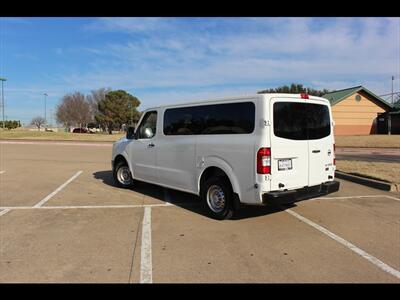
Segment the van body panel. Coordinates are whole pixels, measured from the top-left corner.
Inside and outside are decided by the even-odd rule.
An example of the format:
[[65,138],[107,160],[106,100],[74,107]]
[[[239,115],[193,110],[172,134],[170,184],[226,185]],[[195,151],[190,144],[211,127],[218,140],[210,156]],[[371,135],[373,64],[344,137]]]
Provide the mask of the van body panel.
[[156,166],[157,180],[162,184],[188,190],[193,192],[197,192],[196,183],[196,173],[194,172],[195,160],[196,136],[179,136],[173,137],[160,135],[157,141],[156,149],[157,151],[157,159]]
[[[144,180],[153,181],[157,182],[156,163],[156,148],[153,146],[157,144],[158,132],[158,125],[156,128],[155,134],[152,138],[147,138],[139,136],[137,139],[132,141],[127,144],[126,149],[127,154],[131,162],[131,173],[134,174],[134,178]],[[143,113],[142,117],[140,121],[139,126],[142,124],[148,113],[157,113],[157,118],[156,122],[158,124],[159,114],[157,109],[152,109]]]
[[139,179],[153,181],[157,181],[158,179],[156,175],[156,152],[155,148],[148,148],[148,146],[151,141],[150,139],[145,139],[141,140],[137,140],[128,144],[127,147],[127,154],[131,161],[131,172],[134,176],[135,179]]
[[[300,95],[284,94],[260,94],[253,96],[228,98],[164,106],[146,110],[138,124],[139,129],[146,113],[152,111],[157,111],[157,127],[155,136],[149,139],[136,139],[132,140],[122,139],[114,144],[112,158],[121,153],[126,159],[133,177],[143,181],[199,195],[200,191],[200,178],[208,167],[216,167],[222,170],[229,179],[234,193],[238,194],[241,203],[250,204],[265,204],[265,199],[273,198],[280,193],[285,193],[303,190],[311,186],[321,185],[333,180],[335,168],[333,164],[334,153],[333,122],[329,102],[325,99],[311,96],[307,99],[302,99]],[[212,110],[203,111],[207,105],[230,104],[230,103],[253,102],[255,109],[254,128],[251,132],[241,125],[213,125],[215,130],[225,130],[230,127],[234,130],[246,130],[230,133],[196,132],[197,124],[179,120],[177,109],[169,114],[170,121],[163,120],[167,110],[176,108],[185,109],[193,107],[201,107],[185,111],[185,115],[204,113],[211,116],[216,116]],[[287,102],[300,105],[309,104],[326,106],[329,112],[327,116],[330,128],[329,135],[313,139],[283,136],[280,131],[276,134],[274,126],[282,123],[285,127],[285,120],[294,120],[289,116],[285,118],[285,103],[276,109],[282,118],[274,119],[274,104]],[[271,148],[271,162],[270,174],[257,174],[257,153],[260,148]],[[164,131],[164,125],[171,130],[176,130],[175,126],[181,126],[182,132]],[[221,115],[227,115],[230,120],[229,109]],[[236,120],[244,120],[242,113]],[[333,190],[331,186],[327,187],[322,189]],[[207,129],[207,124],[201,127]],[[266,197],[267,193],[273,196]],[[307,127],[307,133],[311,132]]]

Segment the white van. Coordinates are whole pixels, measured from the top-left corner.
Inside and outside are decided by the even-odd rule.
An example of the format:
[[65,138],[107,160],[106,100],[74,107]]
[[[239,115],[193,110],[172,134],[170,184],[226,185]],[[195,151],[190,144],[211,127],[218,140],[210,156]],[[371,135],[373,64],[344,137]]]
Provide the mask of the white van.
[[126,137],[114,143],[112,154],[112,164],[114,179],[119,187],[131,187],[138,180],[198,195],[201,197],[211,216],[217,219],[228,219],[242,204],[263,205],[273,202],[289,203],[302,199],[338,191],[340,182],[334,181],[335,171],[335,151],[332,114],[329,101],[323,98],[299,94],[280,94],[276,93],[214,100],[156,107],[144,111],[136,129],[129,129]]

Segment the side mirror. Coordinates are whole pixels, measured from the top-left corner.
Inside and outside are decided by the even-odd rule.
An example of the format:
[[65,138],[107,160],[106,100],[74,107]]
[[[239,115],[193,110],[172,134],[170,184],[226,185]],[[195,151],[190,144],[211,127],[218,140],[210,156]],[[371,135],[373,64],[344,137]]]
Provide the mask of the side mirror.
[[144,133],[145,133],[146,138],[152,138],[154,134],[153,133],[152,129],[150,128],[146,128]]
[[135,128],[136,127],[128,127],[126,135],[127,140],[128,139],[132,139],[134,138]]

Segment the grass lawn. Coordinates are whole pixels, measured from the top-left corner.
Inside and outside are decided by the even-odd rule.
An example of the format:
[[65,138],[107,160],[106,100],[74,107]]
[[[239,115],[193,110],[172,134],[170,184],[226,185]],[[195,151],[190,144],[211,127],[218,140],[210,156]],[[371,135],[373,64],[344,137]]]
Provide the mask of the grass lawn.
[[371,162],[340,160],[336,161],[337,170],[340,171],[355,175],[359,175],[370,178],[400,184],[400,163]]
[[85,134],[65,132],[52,132],[32,131],[20,129],[15,129],[13,130],[6,130],[4,131],[0,130],[0,139],[16,139],[21,140],[25,139],[38,140],[47,140],[70,141],[85,141],[108,142],[112,142],[117,140],[121,138],[125,134],[114,134],[110,135],[105,133]]
[[335,143],[337,147],[360,147],[383,148],[400,148],[400,135],[369,135],[365,136],[335,136]]

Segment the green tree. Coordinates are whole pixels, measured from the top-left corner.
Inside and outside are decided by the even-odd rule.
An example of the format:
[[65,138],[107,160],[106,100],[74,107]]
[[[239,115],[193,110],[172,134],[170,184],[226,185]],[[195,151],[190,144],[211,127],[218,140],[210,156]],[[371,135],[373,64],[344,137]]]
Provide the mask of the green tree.
[[106,128],[111,135],[113,129],[120,129],[123,124],[129,124],[132,117],[132,123],[136,123],[139,119],[140,115],[136,108],[140,105],[140,100],[123,90],[117,90],[115,91],[111,91],[106,94],[105,97],[98,102],[98,112],[95,117],[96,120],[105,130]]
[[394,101],[393,106],[395,111],[400,111],[400,96],[398,99]]
[[316,96],[320,97],[332,91],[327,89],[323,89],[321,90],[305,87],[301,84],[292,83],[290,86],[286,85],[275,88],[266,89],[259,92],[257,93],[292,93],[296,94],[303,93],[307,92],[310,95]]
[[[19,119],[18,121],[16,120],[6,120],[4,123],[4,127],[8,129],[9,130],[14,129],[16,128],[21,127]],[[0,121],[0,127],[3,127],[2,121]]]

